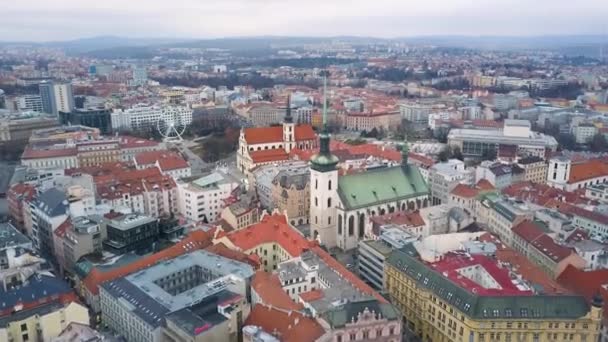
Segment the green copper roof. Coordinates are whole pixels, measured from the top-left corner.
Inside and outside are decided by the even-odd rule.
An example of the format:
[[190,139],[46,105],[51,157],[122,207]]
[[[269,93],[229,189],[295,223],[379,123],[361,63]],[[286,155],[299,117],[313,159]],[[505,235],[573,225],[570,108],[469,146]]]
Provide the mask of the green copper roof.
[[357,320],[359,313],[363,313],[367,307],[370,312],[374,312],[389,320],[395,320],[400,318],[400,314],[391,304],[385,303],[381,303],[375,299],[370,299],[346,303],[338,308],[326,312],[322,316],[330,325],[334,329],[343,327],[352,321],[352,319]]
[[411,251],[401,250],[394,250],[387,260],[388,263],[416,281],[418,286],[426,288],[431,291],[437,296],[448,302],[469,317],[482,320],[487,319],[575,319],[585,316],[590,309],[584,297],[572,295],[525,295],[515,296],[511,295],[499,296],[478,296],[457,285],[437,272],[429,268],[414,256]]
[[417,167],[412,165],[406,165],[387,168],[381,168],[359,173],[339,177],[338,193],[346,210],[364,208],[373,205],[421,196],[428,195],[429,191],[428,187]]

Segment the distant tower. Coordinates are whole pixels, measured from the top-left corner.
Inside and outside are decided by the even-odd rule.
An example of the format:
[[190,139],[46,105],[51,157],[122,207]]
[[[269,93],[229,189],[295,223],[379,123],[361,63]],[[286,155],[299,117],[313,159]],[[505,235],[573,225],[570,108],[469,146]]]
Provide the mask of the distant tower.
[[283,140],[285,144],[285,149],[288,154],[296,145],[295,139],[295,127],[291,113],[291,97],[288,95],[286,114],[284,118],[283,127]]
[[326,85],[327,81],[325,75],[324,79],[323,98],[323,127],[320,136],[320,152],[311,158],[310,197],[310,213],[311,235],[313,239],[318,240],[328,248],[335,247],[337,238],[336,228],[338,224],[336,217],[336,210],[338,179],[338,172],[336,167],[339,161],[335,155],[331,154],[330,147],[330,136],[327,129],[327,114]]

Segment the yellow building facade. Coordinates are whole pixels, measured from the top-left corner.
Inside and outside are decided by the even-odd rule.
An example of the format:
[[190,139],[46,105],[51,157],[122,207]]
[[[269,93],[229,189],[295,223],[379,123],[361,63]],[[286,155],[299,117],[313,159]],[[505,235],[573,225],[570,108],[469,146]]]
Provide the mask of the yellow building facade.
[[602,315],[601,300],[589,306],[583,296],[549,295],[529,295],[481,296],[464,289],[404,251],[394,251],[385,264],[385,273],[387,289],[393,304],[398,307],[404,317],[404,326],[411,330],[427,342],[459,341],[474,342],[524,342],[565,341],[586,342],[597,341],[600,333]]
[[0,341],[20,342],[35,341],[49,341],[53,338],[58,336],[71,322],[77,322],[85,325],[89,325],[89,314],[87,308],[75,302],[73,302],[64,306],[60,304],[50,304],[42,306],[36,309],[23,312],[18,312],[10,317],[10,322],[5,325],[0,327]]

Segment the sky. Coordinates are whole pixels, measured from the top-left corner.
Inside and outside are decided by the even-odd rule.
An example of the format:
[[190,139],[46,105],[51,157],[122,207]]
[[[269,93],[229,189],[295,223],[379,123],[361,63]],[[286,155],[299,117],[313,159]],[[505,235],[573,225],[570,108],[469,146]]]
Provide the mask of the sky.
[[486,35],[515,36],[599,34],[608,34],[608,0],[313,0],[58,0],[1,0],[0,41],[56,41],[104,35],[156,38],[210,38],[269,35],[282,36],[334,36],[343,35],[385,37],[384,38],[435,35],[459,35],[482,36]]

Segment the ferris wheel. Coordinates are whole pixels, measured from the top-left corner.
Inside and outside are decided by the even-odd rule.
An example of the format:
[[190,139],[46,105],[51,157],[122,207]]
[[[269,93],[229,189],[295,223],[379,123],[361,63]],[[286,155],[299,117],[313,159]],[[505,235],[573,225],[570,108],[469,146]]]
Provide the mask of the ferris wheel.
[[164,108],[161,113],[157,122],[157,129],[160,134],[164,139],[166,141],[181,141],[187,125],[182,113],[176,108]]

